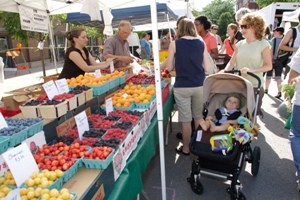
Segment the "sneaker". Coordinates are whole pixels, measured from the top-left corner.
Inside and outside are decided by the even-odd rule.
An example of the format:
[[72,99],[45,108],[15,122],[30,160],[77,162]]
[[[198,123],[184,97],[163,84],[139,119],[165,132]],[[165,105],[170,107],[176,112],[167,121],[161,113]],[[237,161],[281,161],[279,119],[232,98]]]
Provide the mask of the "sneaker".
[[263,93],[268,94],[268,90],[267,89],[263,91],[265,92]]
[[300,179],[299,179],[295,182],[297,182],[297,190],[300,191]]

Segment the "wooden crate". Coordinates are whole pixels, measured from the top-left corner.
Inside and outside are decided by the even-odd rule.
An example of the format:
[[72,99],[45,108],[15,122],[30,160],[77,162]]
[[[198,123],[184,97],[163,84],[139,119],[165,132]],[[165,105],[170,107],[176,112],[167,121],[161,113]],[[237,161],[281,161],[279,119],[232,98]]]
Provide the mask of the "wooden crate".
[[37,118],[41,116],[41,114],[39,109],[38,107],[40,106],[19,106],[20,109],[22,113],[23,117],[28,118]]
[[93,90],[92,89],[88,89],[90,90],[85,91],[85,101],[87,102],[93,98]]
[[67,101],[65,101],[61,103],[56,105],[42,105],[38,107],[40,111],[41,115],[42,118],[47,119],[54,119],[62,116],[66,114],[68,110],[68,106]]

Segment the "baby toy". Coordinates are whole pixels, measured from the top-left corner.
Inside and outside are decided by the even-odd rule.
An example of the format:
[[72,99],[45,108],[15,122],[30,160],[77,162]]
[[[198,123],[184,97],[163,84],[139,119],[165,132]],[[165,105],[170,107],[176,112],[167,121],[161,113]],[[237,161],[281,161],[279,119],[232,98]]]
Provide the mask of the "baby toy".
[[242,129],[246,130],[248,133],[252,133],[254,135],[252,136],[257,136],[259,131],[258,127],[257,126],[252,124],[252,123],[248,118],[241,116],[239,117],[238,117],[237,121],[239,125],[240,125]]

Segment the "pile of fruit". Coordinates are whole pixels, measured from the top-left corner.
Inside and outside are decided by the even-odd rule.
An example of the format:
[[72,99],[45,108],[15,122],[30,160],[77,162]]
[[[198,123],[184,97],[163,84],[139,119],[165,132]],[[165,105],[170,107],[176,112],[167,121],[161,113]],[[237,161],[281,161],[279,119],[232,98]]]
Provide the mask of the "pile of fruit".
[[82,85],[93,86],[100,85],[108,81],[125,75],[125,72],[116,70],[112,73],[103,75],[99,77],[97,77],[93,74],[90,74],[80,75],[75,78],[67,79],[67,82],[69,86],[73,86]]
[[[113,106],[117,109],[122,108],[130,108],[132,105],[133,107],[138,103],[142,103],[146,104],[150,103],[153,98],[154,98],[155,92],[155,86],[151,85],[144,87],[141,85],[135,85],[131,82],[128,83],[128,84],[124,86],[124,88],[112,94],[112,102]],[[105,103],[101,106],[105,107]]]

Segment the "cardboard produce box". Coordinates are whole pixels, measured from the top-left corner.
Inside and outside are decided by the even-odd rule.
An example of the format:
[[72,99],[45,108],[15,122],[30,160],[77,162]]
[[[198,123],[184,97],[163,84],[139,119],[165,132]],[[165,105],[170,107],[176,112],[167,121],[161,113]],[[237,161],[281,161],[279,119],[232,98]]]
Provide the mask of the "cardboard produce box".
[[18,110],[20,109],[19,106],[22,105],[22,104],[30,99],[30,97],[26,95],[10,95],[8,96],[2,97],[2,100],[1,101],[3,102],[5,109],[10,110]]

